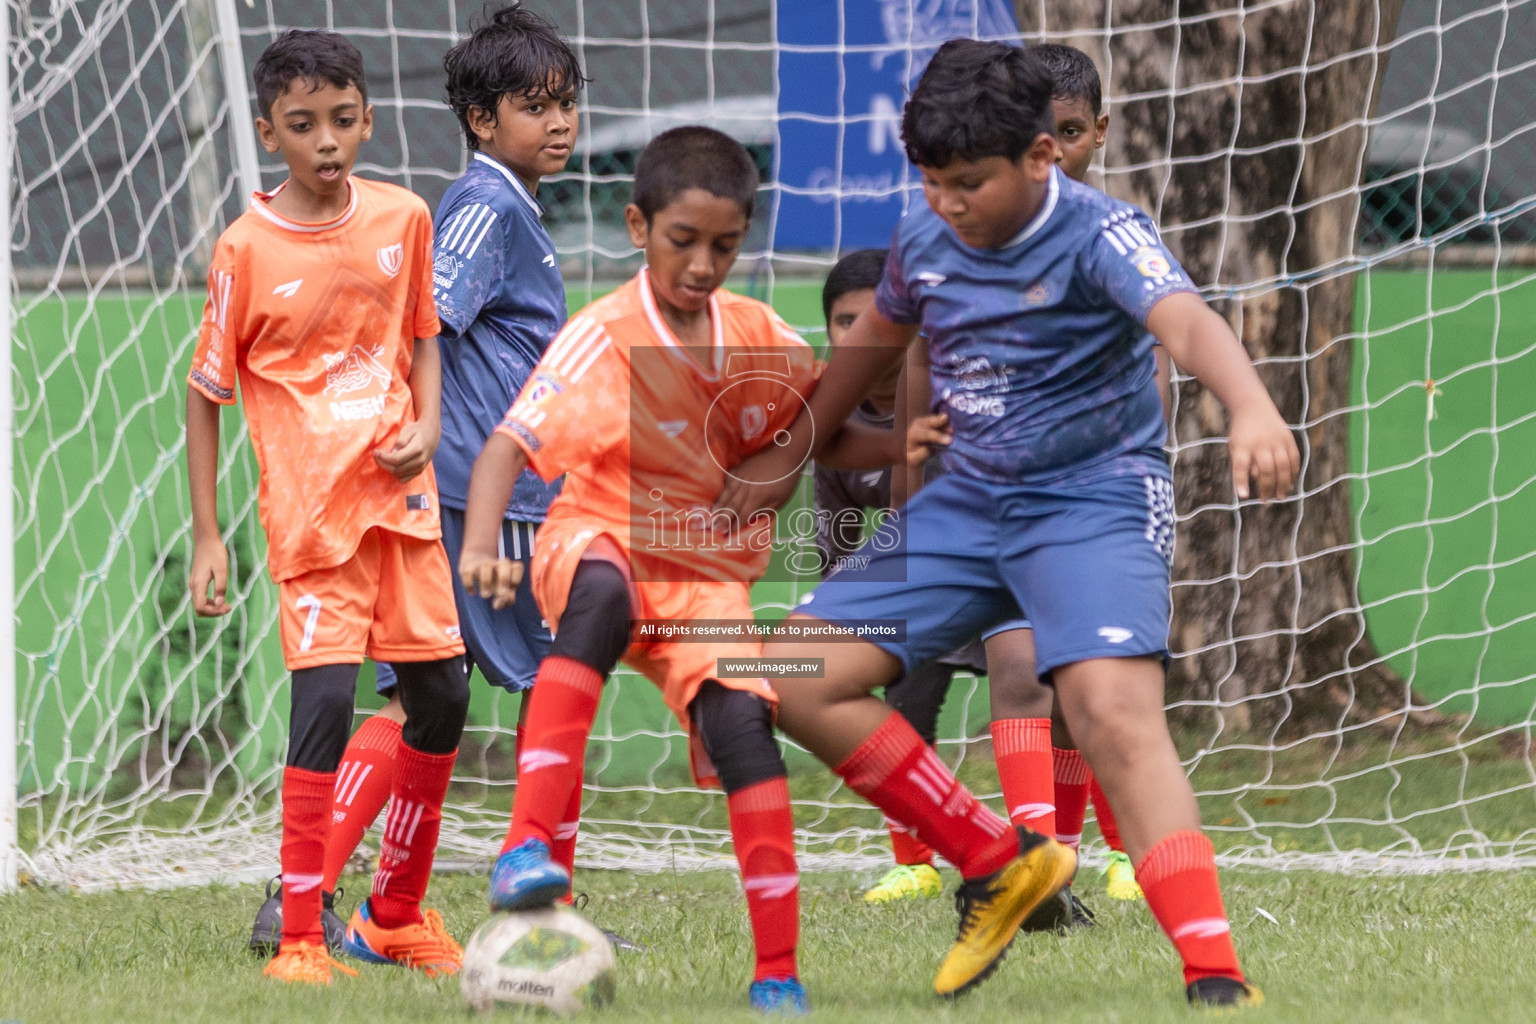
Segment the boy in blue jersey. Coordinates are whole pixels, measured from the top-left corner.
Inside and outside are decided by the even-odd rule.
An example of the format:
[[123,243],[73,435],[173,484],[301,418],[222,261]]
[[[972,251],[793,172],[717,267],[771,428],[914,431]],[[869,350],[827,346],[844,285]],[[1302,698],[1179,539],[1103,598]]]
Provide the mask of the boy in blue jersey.
[[[457,116],[471,155],[464,173],[444,194],[435,220],[433,296],[439,313],[442,372],[441,436],[433,462],[437,476],[443,543],[452,564],[459,560],[469,476],[473,462],[567,317],[565,292],[554,245],[541,222],[542,208],[535,197],[540,178],[562,171],[573,150],[578,130],[577,96],[585,79],[574,54],[550,23],[515,4],[497,11],[445,54],[447,103]],[[323,885],[327,909],[333,904],[336,883],[356,847],[389,796],[403,716],[391,667],[379,664],[378,689],[390,702],[356,731],[339,766]],[[467,599],[455,574],[454,594],[466,649],[466,673],[476,667],[487,681],[512,693],[530,688],[552,639],[529,592],[504,609]],[[505,555],[528,566],[537,528],[560,487],[527,470],[518,479],[502,523],[501,540]],[[577,785],[552,852],[568,869],[573,862],[581,790]],[[253,945],[270,929],[277,904],[272,899],[259,913]]]
[[[1034,626],[1039,674],[1053,683],[1067,724],[1119,814],[1126,845],[1151,908],[1183,959],[1187,996],[1195,1005],[1255,1005],[1263,998],[1239,968],[1220,894],[1212,846],[1200,830],[1198,806],[1167,729],[1163,703],[1173,512],[1161,405],[1154,382],[1152,336],[1227,407],[1233,481],[1238,500],[1280,498],[1290,490],[1300,461],[1294,440],[1228,324],[1207,306],[1140,210],[1070,180],[1055,165],[1050,74],[1035,55],[1006,45],[955,39],[938,49],[903,112],[903,143],[922,176],[925,200],[903,217],[876,303],[840,346],[788,443],[742,466],[719,504],[742,516],[784,500],[784,469],[816,448],[811,424],[838,424],[922,329],[931,356],[933,401],[948,413],[954,438],[944,455],[946,475],[924,489],[870,546],[867,566],[834,575],[795,613],[810,624],[905,619],[906,642],[767,644],[763,655],[824,659],[824,677],[776,679],[780,727],[962,870],[960,937],[935,986],[946,993],[982,977],[997,962],[1032,904],[1008,872],[988,877],[968,792],[926,765],[922,738],[869,692],[901,671],[1021,612]],[[1052,841],[1025,832],[1019,842],[1027,869],[1059,888]]]

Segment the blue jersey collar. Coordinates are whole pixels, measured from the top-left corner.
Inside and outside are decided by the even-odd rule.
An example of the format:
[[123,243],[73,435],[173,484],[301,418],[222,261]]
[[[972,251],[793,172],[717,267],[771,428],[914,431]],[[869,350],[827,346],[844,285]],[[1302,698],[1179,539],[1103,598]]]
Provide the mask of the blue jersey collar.
[[1040,208],[1027,224],[1014,236],[998,248],[1002,250],[1009,249],[1027,240],[1041,229],[1054,211],[1059,195],[1059,177],[1061,173],[1059,167],[1052,165],[1046,196]]
[[542,206],[530,193],[524,184],[512,170],[493,158],[481,152],[476,152],[472,155],[474,160],[485,163],[500,173],[538,217],[542,217],[544,213]]

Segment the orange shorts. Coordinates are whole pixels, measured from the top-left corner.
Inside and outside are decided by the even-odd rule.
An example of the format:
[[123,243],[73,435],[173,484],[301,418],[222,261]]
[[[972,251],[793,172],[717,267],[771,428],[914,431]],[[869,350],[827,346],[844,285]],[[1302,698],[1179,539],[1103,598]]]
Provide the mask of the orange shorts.
[[386,662],[414,662],[440,660],[464,653],[445,549],[439,539],[425,540],[374,527],[365,533],[351,559],[339,565],[308,572],[279,583],[279,624],[285,662],[289,670],[334,664],[361,663],[364,657]]
[[[662,692],[665,702],[686,729],[691,729],[687,708],[705,680],[712,678],[729,688],[752,692],[776,706],[778,696],[764,679],[734,677],[721,680],[716,673],[719,658],[755,658],[761,655],[761,642],[661,642],[631,643],[622,660],[651,680]],[[609,534],[552,519],[539,531],[532,564],[532,588],[544,617],[556,633],[579,562],[599,540],[605,557],[616,562],[633,558]],[[753,619],[749,584],[744,582],[698,581],[662,582],[631,582],[632,603],[636,619]],[[632,579],[628,563],[619,566]]]

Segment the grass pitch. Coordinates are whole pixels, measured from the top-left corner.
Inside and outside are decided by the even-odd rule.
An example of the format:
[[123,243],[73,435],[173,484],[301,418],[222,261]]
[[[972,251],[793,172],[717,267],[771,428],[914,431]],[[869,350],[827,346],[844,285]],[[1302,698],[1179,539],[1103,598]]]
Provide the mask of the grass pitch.
[[[1406,877],[1344,877],[1316,873],[1234,870],[1223,873],[1227,905],[1244,963],[1268,998],[1255,1020],[1321,1022],[1526,1020],[1536,983],[1536,966],[1525,952],[1536,937],[1536,875],[1495,873]],[[260,888],[207,888],[78,896],[34,890],[0,898],[0,1020],[38,1024],[57,1021],[185,1022],[466,1021],[456,979],[430,980],[402,970],[359,965],[360,978],[339,977],[330,990],[295,990],[267,980],[244,947]],[[871,876],[843,872],[808,875],[802,890],[801,970],[818,1021],[1031,1021],[1153,1024],[1201,1018],[1184,1004],[1178,961],[1143,903],[1117,904],[1104,898],[1096,875],[1085,869],[1078,888],[1098,915],[1099,927],[1067,937],[1020,936],[998,973],[977,991],[950,1005],[931,995],[932,974],[953,936],[956,918],[947,898],[893,907],[866,907],[857,897]],[[728,872],[642,875],[584,870],[577,885],[592,896],[587,914],[605,926],[651,945],[650,953],[620,955],[617,1003],[585,1019],[615,1021],[758,1021],[746,1006],[752,944],[736,879]],[[484,880],[476,874],[436,877],[428,898],[462,939],[484,918]],[[343,879],[353,894],[367,891],[364,877]]]

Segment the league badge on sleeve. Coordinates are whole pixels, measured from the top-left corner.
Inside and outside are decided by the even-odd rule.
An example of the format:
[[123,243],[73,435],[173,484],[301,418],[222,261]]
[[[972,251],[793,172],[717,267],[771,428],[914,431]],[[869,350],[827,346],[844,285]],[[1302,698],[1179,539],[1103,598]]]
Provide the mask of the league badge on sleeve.
[[1155,279],[1168,277],[1171,272],[1171,268],[1166,258],[1154,248],[1144,246],[1135,251],[1131,256],[1133,263],[1139,272],[1145,277]]

